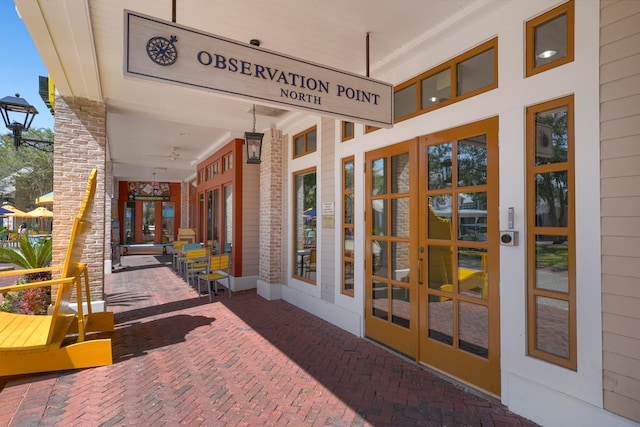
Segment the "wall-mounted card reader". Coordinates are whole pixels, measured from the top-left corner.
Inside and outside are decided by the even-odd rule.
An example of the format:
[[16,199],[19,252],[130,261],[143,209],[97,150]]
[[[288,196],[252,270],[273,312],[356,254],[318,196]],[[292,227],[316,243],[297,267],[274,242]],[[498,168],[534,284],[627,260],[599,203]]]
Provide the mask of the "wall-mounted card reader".
[[504,246],[517,246],[518,244],[518,231],[508,230],[506,231],[501,231],[500,234],[500,244]]

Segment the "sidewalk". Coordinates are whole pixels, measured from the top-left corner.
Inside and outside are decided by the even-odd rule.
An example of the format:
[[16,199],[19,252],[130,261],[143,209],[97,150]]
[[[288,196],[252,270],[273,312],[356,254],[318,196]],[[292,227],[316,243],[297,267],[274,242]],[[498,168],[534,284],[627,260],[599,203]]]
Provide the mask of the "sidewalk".
[[232,426],[530,426],[534,424],[507,411],[500,403],[467,391],[366,340],[358,338],[283,301],[267,301],[252,292],[234,294],[220,293],[211,304],[205,296],[201,298],[172,272],[170,256],[127,256],[122,258],[123,267],[106,277],[106,290],[111,310],[115,312],[116,328],[113,338],[114,365],[77,371],[0,378],[0,426],[163,426],[167,425]]

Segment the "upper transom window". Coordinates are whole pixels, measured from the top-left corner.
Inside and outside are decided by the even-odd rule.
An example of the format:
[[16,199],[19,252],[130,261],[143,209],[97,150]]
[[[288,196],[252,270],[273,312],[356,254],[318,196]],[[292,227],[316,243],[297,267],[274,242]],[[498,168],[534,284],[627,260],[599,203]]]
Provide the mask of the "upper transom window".
[[394,121],[398,122],[450,104],[498,87],[497,60],[497,37],[460,55],[445,63],[440,65],[396,86],[394,90]]
[[294,136],[293,139],[293,157],[295,158],[316,151],[317,139],[317,126],[313,126],[312,128],[308,129],[301,133]]
[[571,0],[531,20],[526,23],[526,73],[527,77],[573,61],[574,57],[574,1]]

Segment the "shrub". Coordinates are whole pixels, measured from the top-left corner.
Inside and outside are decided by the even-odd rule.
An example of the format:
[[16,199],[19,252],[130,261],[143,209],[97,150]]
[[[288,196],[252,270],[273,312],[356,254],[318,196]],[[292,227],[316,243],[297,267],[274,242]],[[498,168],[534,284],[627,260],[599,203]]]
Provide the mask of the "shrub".
[[[39,243],[32,243],[27,239],[20,239],[20,248],[0,248],[0,262],[9,263],[20,267],[24,269],[31,269],[48,267],[51,263],[52,253],[52,243],[50,239],[44,241]],[[48,285],[47,287],[35,288],[12,292],[6,292],[2,294],[4,299],[0,305],[0,311],[22,314],[29,314],[34,315],[47,314],[47,309],[51,302],[51,289]],[[30,283],[32,282],[48,280],[52,277],[50,271],[28,274],[18,280],[18,284]]]
[[[37,315],[43,315],[47,314],[47,309],[51,302],[51,298],[50,287],[41,287],[23,290],[15,292],[7,292],[2,294],[4,299],[0,306],[0,311],[20,314]],[[19,279],[18,284],[25,283],[23,279]]]

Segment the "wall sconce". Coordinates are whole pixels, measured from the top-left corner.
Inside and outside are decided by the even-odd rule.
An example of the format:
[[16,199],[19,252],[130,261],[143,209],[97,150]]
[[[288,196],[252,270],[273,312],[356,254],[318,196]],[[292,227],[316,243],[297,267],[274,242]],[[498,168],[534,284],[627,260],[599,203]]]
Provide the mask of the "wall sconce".
[[[36,108],[28,103],[25,99],[21,98],[18,93],[14,96],[6,96],[0,100],[0,113],[7,128],[12,132],[13,138],[13,144],[16,149],[21,145],[25,144],[41,150],[49,152],[53,151],[53,141],[40,140],[27,138],[22,138],[22,133],[28,130],[32,123],[35,116],[38,112]],[[22,122],[12,119],[9,115],[10,112],[24,114],[24,119]],[[41,147],[40,144],[48,144],[47,148]]]
[[245,132],[245,140],[247,160],[247,164],[257,164],[261,163],[261,156],[262,142],[264,134],[255,132],[256,117],[255,114],[255,103],[253,106],[253,132]]

